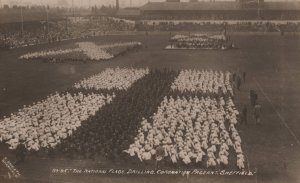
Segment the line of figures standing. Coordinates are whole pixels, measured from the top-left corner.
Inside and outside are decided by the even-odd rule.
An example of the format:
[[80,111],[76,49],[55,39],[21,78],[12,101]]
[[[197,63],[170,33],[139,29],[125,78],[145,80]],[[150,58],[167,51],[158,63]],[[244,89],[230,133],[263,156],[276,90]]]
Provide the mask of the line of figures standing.
[[[252,110],[254,120],[256,125],[260,125],[261,123],[261,105],[257,102],[258,100],[258,96],[257,92],[253,89],[250,89],[249,94],[250,106]],[[240,74],[233,73],[232,77],[233,83],[236,86],[232,88],[236,88],[239,92],[240,90],[241,84],[246,82],[246,72],[244,71]],[[248,122],[248,111],[247,106],[245,103],[242,108],[240,123],[243,124],[245,123],[247,126]]]

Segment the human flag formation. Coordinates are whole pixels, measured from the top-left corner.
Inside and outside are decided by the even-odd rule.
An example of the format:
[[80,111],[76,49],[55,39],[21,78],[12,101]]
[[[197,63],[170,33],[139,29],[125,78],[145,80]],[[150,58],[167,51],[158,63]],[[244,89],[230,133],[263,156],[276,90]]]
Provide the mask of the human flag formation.
[[64,92],[52,94],[43,100],[24,107],[0,120],[0,141],[9,145],[9,149],[15,149],[21,142],[30,151],[36,151],[48,149],[55,149],[59,152],[80,155],[88,158],[100,155],[110,159],[118,157],[127,157],[144,162],[158,160],[157,149],[165,151],[159,159],[173,164],[200,165],[208,168],[215,167],[226,167],[231,163],[240,169],[244,169],[245,158],[242,148],[242,141],[236,126],[239,113],[235,107],[230,73],[226,72],[207,70],[183,70],[179,72],[166,69],[159,70],[144,68],[137,69],[131,68],[109,68],[100,73],[78,82],[70,89]]

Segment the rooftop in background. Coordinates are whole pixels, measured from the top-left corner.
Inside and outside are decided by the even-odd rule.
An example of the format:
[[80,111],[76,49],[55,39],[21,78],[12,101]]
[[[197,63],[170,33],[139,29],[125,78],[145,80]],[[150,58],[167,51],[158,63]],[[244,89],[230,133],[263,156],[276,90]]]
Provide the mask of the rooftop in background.
[[[245,3],[236,2],[232,1],[217,1],[215,2],[171,2],[173,3],[167,2],[150,2],[141,7],[141,11],[186,11],[207,10],[241,10],[241,8],[247,9],[256,8],[252,6],[247,7]],[[264,2],[260,3],[260,5],[262,9],[271,10],[300,10],[300,2],[284,2],[280,1],[282,2]],[[252,3],[248,0],[248,4],[258,4],[253,1],[252,2]]]

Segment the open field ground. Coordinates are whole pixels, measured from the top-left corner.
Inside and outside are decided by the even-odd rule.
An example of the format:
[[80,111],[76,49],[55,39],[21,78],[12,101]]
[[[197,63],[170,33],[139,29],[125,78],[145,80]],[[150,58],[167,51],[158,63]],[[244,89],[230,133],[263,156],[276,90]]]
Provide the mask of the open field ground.
[[[236,72],[247,72],[246,82],[242,83],[241,90],[235,92],[235,101],[237,108],[241,111],[243,104],[249,105],[248,95],[251,88],[258,92],[258,102],[262,105],[261,125],[255,125],[251,112],[251,107],[248,108],[248,125],[238,125],[238,129],[243,141],[243,148],[248,161],[247,167],[253,171],[257,171],[256,176],[191,176],[187,177],[179,176],[121,176],[95,175],[91,176],[54,174],[50,171],[54,168],[107,168],[132,167],[139,168],[140,164],[125,164],[121,160],[109,161],[104,158],[100,157],[95,160],[70,159],[65,157],[46,157],[36,153],[27,155],[25,163],[16,166],[23,177],[16,182],[143,182],[216,182],[220,183],[235,182],[273,182],[300,182],[300,122],[300,84],[300,35],[287,35],[283,36],[272,34],[232,34],[231,39],[239,49],[224,51],[174,50],[164,50],[170,37],[169,33],[143,35],[109,36],[95,38],[98,42],[108,43],[132,41],[139,41],[145,45],[136,52],[130,52],[124,56],[120,56],[108,61],[85,63],[78,62],[74,63],[61,63],[53,64],[44,62],[19,60],[18,57],[29,52],[34,52],[57,47],[59,43],[23,48],[0,52],[0,118],[16,111],[24,105],[28,105],[41,100],[57,91],[64,91],[82,79],[98,73],[109,67],[160,68],[168,68],[173,70],[186,69],[209,69]],[[14,161],[14,152],[9,150],[5,145],[0,144],[0,153]],[[64,42],[59,44],[70,44],[75,40]]]

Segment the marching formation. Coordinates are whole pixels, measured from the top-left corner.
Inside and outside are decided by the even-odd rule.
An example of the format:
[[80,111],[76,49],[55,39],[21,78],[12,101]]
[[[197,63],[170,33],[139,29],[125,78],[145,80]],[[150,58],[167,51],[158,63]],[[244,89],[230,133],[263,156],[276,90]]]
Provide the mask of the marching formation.
[[[60,48],[55,50],[51,50],[38,52],[28,53],[19,57],[19,59],[23,59],[27,60],[34,59],[39,59],[39,58],[53,61],[76,60],[88,60],[95,61],[108,60],[113,58],[117,56],[122,53],[125,53],[133,49],[140,47],[142,44],[139,42],[132,42],[118,43],[103,45],[98,45],[94,43],[90,42],[78,42],[73,45],[69,47],[71,48]],[[124,49],[119,49],[122,48]]]
[[215,94],[220,95],[233,96],[233,90],[231,84],[231,76],[230,72],[225,72],[211,71],[213,70],[208,71],[204,70],[200,71],[196,70],[182,70],[179,75],[174,82],[171,87],[173,91],[177,90],[181,92],[187,91],[196,92],[203,94]]
[[[137,156],[142,161],[152,160],[156,158],[159,160],[163,158],[171,160],[173,164],[181,161],[185,164],[196,163],[201,163],[206,157],[206,167],[214,167],[218,165],[227,166],[229,162],[229,153],[229,148],[233,147],[237,157],[237,165],[240,169],[244,169],[244,159],[243,152],[241,148],[241,139],[235,127],[237,121],[237,117],[239,113],[235,108],[231,98],[223,99],[225,98],[197,97],[178,97],[174,99],[173,97],[165,97],[157,111],[148,122],[147,118],[141,122],[141,126],[135,139],[133,144],[131,144],[128,150],[124,150],[131,156]],[[164,155],[160,158],[156,153],[158,147],[164,148]]]
[[28,150],[38,151],[41,148],[54,148],[61,140],[71,136],[76,129],[81,126],[81,122],[85,120],[90,116],[93,116],[100,108],[108,103],[110,103],[115,96],[90,93],[92,94],[85,95],[80,92],[77,94],[69,94],[71,93],[60,94],[56,93],[48,97],[44,100],[36,103],[30,106],[25,106],[17,112],[12,114],[8,117],[4,117],[4,119],[0,121],[0,141],[8,144],[11,149],[16,149],[19,144],[24,144]]
[[148,74],[149,74],[149,69],[139,69],[119,68],[111,69],[113,68],[109,68],[97,75],[95,75],[87,79],[85,79],[74,85],[75,88],[94,89],[98,90],[101,89],[107,89],[126,90],[137,80],[143,77]]

